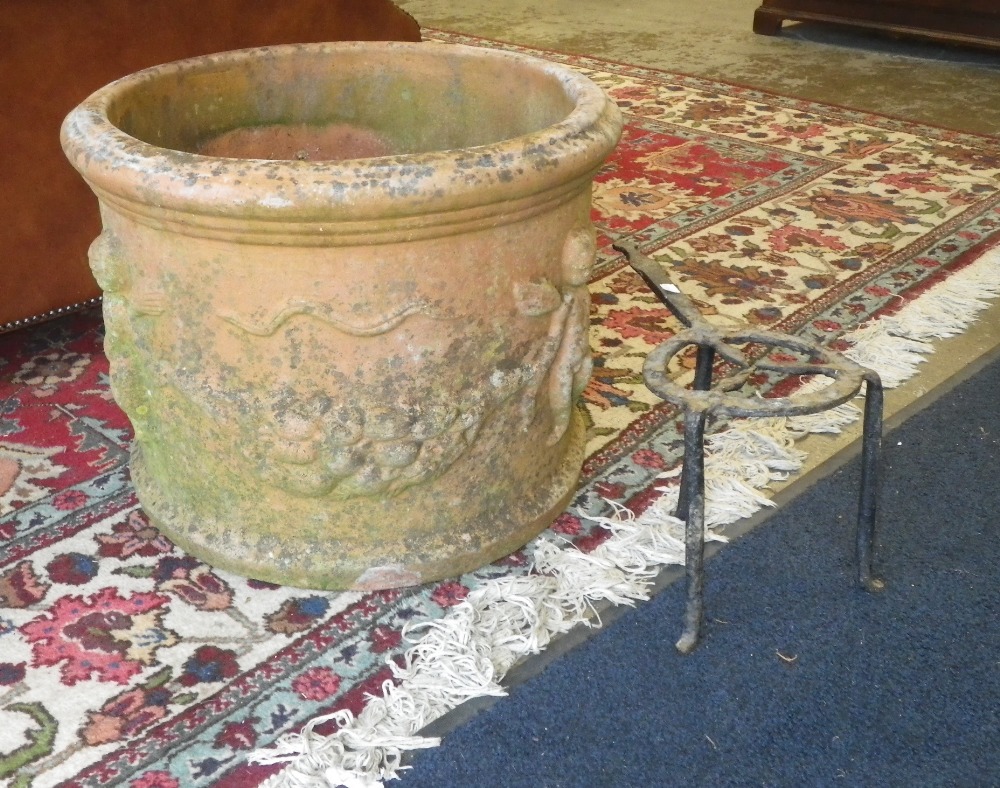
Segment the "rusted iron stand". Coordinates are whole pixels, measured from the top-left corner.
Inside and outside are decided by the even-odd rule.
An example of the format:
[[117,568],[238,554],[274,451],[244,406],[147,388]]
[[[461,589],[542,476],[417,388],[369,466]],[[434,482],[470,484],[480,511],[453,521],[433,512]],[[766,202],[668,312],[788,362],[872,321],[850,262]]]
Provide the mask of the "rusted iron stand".
[[[687,654],[699,643],[703,619],[705,498],[704,439],[707,420],[715,416],[743,417],[794,416],[816,413],[836,407],[857,396],[865,385],[861,488],[857,524],[857,554],[859,583],[870,592],[884,589],[884,581],[872,575],[874,532],[877,504],[877,478],[882,430],[883,388],[878,374],[827,348],[803,338],[746,327],[718,329],[702,317],[693,302],[673,285],[665,268],[630,244],[614,244],[669,310],[687,327],[647,355],[642,376],[648,388],[661,398],[684,409],[684,457],[676,516],[685,522],[687,602],[683,632],[675,647]],[[757,369],[791,375],[823,375],[833,382],[819,391],[774,398],[749,397],[736,392]],[[698,348],[693,388],[683,387],[670,378],[666,370],[671,358],[691,345]],[[736,370],[713,383],[713,368],[717,357],[729,362]],[[770,349],[790,351],[807,360],[787,362],[769,358]],[[752,345],[769,350],[753,362],[736,346]]]

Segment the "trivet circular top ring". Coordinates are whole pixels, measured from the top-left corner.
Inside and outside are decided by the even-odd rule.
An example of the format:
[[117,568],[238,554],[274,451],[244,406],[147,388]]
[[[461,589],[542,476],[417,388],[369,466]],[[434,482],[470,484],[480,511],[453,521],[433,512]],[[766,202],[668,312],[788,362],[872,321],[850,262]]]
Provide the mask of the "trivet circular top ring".
[[[644,382],[653,393],[670,403],[687,408],[699,408],[719,414],[741,417],[796,416],[824,411],[843,404],[856,396],[869,370],[841,355],[812,341],[784,334],[753,329],[723,330],[714,329],[709,336],[702,328],[689,328],[655,347],[647,356],[643,369]],[[670,360],[689,346],[710,347],[716,354],[738,366],[737,371],[715,382],[711,390],[698,390],[685,387],[674,381],[667,372]],[[817,391],[798,393],[783,397],[763,398],[729,393],[743,386],[752,373],[759,370],[779,372],[786,375],[819,375],[832,379],[831,384]],[[808,362],[780,362],[764,358],[750,363],[743,354],[731,345],[748,343],[800,353],[811,358]]]

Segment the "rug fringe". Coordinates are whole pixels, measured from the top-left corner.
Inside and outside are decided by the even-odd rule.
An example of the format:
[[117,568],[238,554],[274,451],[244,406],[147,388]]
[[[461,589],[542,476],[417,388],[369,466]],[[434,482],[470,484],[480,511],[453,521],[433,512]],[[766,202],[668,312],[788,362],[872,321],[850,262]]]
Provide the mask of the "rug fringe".
[[[590,553],[583,553],[544,535],[534,542],[534,570],[526,576],[486,580],[443,618],[408,627],[407,634],[427,630],[406,654],[402,666],[390,663],[395,680],[384,683],[382,697],[371,696],[358,717],[345,710],[310,721],[300,732],[283,735],[272,748],[254,752],[249,759],[263,764],[284,763],[285,768],[265,783],[266,788],[372,788],[398,776],[404,751],[436,746],[439,739],[416,735],[421,728],[472,697],[506,695],[499,681],[518,660],[546,649],[552,638],[578,625],[601,626],[596,606],[603,603],[632,605],[648,598],[654,579],[664,565],[684,563],[683,524],[673,516],[677,485],[656,488],[664,493],[640,516],[611,501],[613,517],[590,517],[612,532],[610,537]],[[724,541],[713,529],[774,505],[763,491],[801,469],[804,454],[794,446],[796,439],[811,433],[836,432],[859,418],[859,410],[851,404],[813,416],[733,421],[724,431],[711,435],[706,444],[706,536]],[[912,376],[934,348],[930,342],[963,332],[1000,292],[1000,253],[993,250],[895,313],[844,335],[851,346],[845,355],[877,371],[890,388]],[[339,728],[329,736],[315,733],[316,725],[334,721]],[[664,474],[665,481],[679,472]]]

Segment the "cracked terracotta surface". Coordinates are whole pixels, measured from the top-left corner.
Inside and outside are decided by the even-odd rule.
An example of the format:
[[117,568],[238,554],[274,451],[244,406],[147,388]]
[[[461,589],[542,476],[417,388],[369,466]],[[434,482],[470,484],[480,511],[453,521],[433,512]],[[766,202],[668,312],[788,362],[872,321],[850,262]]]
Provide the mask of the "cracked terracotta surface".
[[105,293],[106,341],[115,396],[136,427],[132,475],[144,509],[163,531],[188,550],[220,566],[266,580],[320,588],[380,588],[419,583],[469,570],[518,548],[548,524],[572,496],[583,453],[583,428],[573,403],[589,375],[587,274],[595,256],[590,214],[590,179],[618,140],[620,114],[595,85],[565,68],[512,53],[437,44],[351,43],[278,47],[209,56],[142,71],[97,92],[66,118],[63,147],[100,199],[104,230],[91,249],[91,265]]

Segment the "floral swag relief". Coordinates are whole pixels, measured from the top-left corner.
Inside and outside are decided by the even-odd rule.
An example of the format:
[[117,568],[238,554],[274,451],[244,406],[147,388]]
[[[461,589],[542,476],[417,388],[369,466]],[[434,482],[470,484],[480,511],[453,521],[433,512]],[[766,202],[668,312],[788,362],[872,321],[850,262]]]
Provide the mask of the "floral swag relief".
[[546,400],[554,422],[547,441],[551,446],[560,440],[568,427],[575,399],[582,393],[592,374],[592,361],[589,340],[589,318],[590,300],[587,286],[596,256],[595,234],[592,227],[574,229],[568,236],[562,250],[561,267],[564,284],[562,290],[547,282],[514,285],[515,297],[520,313],[533,317],[550,317],[545,340],[540,343],[527,365],[532,374],[522,405],[525,430],[537,413],[539,395]]
[[[527,321],[545,321],[521,362],[494,370],[488,387],[471,387],[438,401],[387,403],[356,390],[338,394],[320,389],[307,396],[276,383],[266,401],[232,407],[231,398],[161,362],[154,370],[136,353],[123,350],[143,346],[133,321],[161,318],[168,310],[168,299],[158,284],[134,282],[113,232],[106,229],[90,247],[91,266],[105,294],[106,351],[113,369],[111,378],[114,395],[133,423],[138,440],[148,429],[150,383],[176,391],[219,425],[245,437],[244,456],[260,479],[297,496],[338,498],[395,493],[441,476],[474,442],[482,424],[502,405],[518,394],[519,430],[526,432],[547,412],[551,425],[544,440],[554,446],[567,432],[576,400],[590,379],[592,365],[588,333],[590,300],[587,285],[596,255],[595,231],[590,225],[571,229],[562,247],[560,265],[562,282],[514,282],[512,293],[518,315]],[[307,317],[350,335],[371,337],[391,333],[413,316],[447,321],[423,300],[405,303],[388,314],[353,322],[334,313],[329,306],[291,297],[265,320],[247,320],[226,312],[218,317],[247,336],[271,337],[290,321]]]

